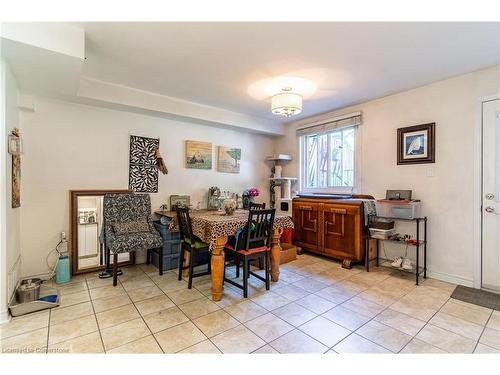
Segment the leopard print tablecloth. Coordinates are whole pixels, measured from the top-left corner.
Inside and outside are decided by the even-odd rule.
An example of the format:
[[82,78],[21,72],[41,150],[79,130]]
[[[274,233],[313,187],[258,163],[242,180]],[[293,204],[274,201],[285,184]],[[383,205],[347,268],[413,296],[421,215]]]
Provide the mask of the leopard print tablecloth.
[[[222,212],[214,211],[190,211],[193,234],[199,238],[204,242],[209,244],[210,250],[214,249],[217,237],[222,237],[234,235],[238,229],[246,225],[248,218],[248,210],[238,210],[232,215],[226,215]],[[294,226],[292,219],[289,215],[275,214],[274,228],[293,228]],[[169,227],[170,231],[178,231],[177,219],[174,215]]]

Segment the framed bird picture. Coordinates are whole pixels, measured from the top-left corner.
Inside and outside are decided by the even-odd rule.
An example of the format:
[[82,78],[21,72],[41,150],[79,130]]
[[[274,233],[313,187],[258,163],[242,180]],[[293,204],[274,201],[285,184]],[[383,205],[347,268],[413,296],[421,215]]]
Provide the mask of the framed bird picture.
[[397,165],[413,164],[435,163],[435,123],[425,124],[407,127],[397,129]]

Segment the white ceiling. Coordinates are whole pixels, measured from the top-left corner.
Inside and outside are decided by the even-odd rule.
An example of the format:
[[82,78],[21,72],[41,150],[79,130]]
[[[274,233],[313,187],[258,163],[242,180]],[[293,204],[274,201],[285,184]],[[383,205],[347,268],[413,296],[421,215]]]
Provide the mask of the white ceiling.
[[247,92],[248,86],[258,80],[280,75],[294,75],[314,81],[319,87],[317,93],[305,102],[303,113],[292,120],[324,112],[419,86],[500,63],[500,23],[115,23],[80,23],[76,25],[85,29],[87,59],[83,68],[84,76],[173,97],[275,120],[281,122],[285,119],[270,114],[269,102],[254,100]]

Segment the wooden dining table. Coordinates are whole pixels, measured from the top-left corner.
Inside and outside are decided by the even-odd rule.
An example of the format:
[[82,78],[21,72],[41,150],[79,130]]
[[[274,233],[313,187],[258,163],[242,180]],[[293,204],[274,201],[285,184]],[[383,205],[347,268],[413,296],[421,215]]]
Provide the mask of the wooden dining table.
[[[224,211],[194,210],[190,211],[193,234],[209,245],[209,249],[211,254],[212,299],[215,301],[220,301],[223,294],[224,264],[224,248],[228,240],[228,237],[234,235],[238,229],[245,226],[248,220],[248,210],[236,210],[232,215],[226,215]],[[273,228],[271,247],[271,280],[275,282],[279,280],[279,270],[281,249],[280,242],[280,238],[285,228],[293,228],[293,222],[290,216],[276,213]],[[177,223],[177,219],[175,211],[155,211],[156,214],[169,217],[171,220],[169,228],[172,231],[178,231]],[[185,265],[191,260],[185,259]]]

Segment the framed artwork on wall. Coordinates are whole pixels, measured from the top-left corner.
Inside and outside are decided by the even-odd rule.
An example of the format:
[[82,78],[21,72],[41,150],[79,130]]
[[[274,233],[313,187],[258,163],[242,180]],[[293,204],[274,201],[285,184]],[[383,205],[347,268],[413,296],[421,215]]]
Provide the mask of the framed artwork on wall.
[[413,164],[435,163],[435,123],[425,124],[407,127],[397,129],[397,165]]
[[159,148],[159,139],[155,138],[150,138],[131,135],[130,140],[129,169],[129,189],[135,192],[154,193],[158,193],[158,173],[156,153]]
[[212,169],[212,143],[208,142],[204,142],[188,140],[186,141],[185,156],[186,164],[186,168],[197,169]]
[[218,160],[217,169],[219,172],[234,173],[240,173],[241,149],[237,148],[233,148],[220,146],[218,148]]

